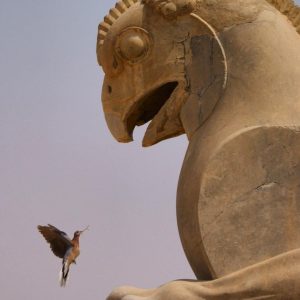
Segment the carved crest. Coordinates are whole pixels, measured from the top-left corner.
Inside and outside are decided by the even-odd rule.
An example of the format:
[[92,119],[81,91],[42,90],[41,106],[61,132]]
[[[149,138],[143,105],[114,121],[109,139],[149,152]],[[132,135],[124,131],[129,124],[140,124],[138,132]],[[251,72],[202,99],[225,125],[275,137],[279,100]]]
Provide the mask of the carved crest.
[[295,4],[293,0],[267,0],[267,2],[269,2],[271,4],[283,14],[287,16],[294,26],[299,34],[300,34],[300,7]]
[[[100,23],[98,27],[97,48],[97,54],[99,49],[103,46],[105,38],[111,27],[118,18],[124,13],[132,6],[138,2],[140,1],[138,0],[122,0],[117,2],[114,8],[110,9],[109,14],[105,16],[103,22]],[[98,56],[98,61],[101,66],[100,59]]]
[[121,0],[116,3],[114,8],[110,9],[109,14],[105,16],[103,22],[100,23],[98,29],[97,45],[98,61],[101,66],[101,63],[99,55],[100,49],[103,46],[106,36],[110,30],[111,27],[119,17],[127,11],[127,10],[138,2],[143,4],[148,5],[160,13],[167,18],[172,18],[189,13],[193,11],[197,0]]
[[[197,0],[121,0],[116,3],[114,8],[110,9],[109,14],[105,16],[103,21],[99,25],[98,31],[97,46],[97,52],[99,53],[100,48],[103,46],[105,38],[111,27],[118,18],[124,13],[132,6],[139,2],[143,4],[148,5],[160,13],[165,17],[170,19],[175,18],[178,16],[193,12],[197,2]],[[300,34],[300,7],[295,4],[293,0],[267,0],[267,2],[271,4],[283,14],[287,16],[294,26]],[[101,65],[99,56],[98,58],[99,64]]]
[[152,7],[164,16],[168,18],[175,18],[178,16],[187,14],[193,12],[194,9],[196,4],[196,0],[142,0],[142,4],[143,3]]

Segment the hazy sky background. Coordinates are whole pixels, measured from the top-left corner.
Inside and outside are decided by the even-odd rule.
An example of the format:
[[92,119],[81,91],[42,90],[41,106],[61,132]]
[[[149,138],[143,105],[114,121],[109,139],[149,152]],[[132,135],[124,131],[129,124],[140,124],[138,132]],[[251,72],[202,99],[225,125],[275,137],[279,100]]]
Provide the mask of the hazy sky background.
[[[104,299],[113,287],[124,284],[146,287],[154,287],[176,278],[194,278],[182,250],[177,230],[175,205],[177,181],[187,142],[184,136],[161,143],[153,147],[144,149],[141,145],[144,128],[136,130],[134,144],[120,144],[113,140],[106,126],[100,103],[100,94],[103,75],[96,62],[95,47],[98,23],[113,5],[115,1],[91,0],[87,1],[69,0],[35,1],[0,0],[0,147],[1,151],[0,170],[0,194],[1,198],[0,223],[0,280],[1,300]],[[52,254],[49,247],[36,229],[37,224],[52,224],[72,235],[75,230],[82,229],[89,224],[91,229],[81,237],[81,255],[76,266],[72,267],[67,289],[60,288],[58,282],[60,260]]]

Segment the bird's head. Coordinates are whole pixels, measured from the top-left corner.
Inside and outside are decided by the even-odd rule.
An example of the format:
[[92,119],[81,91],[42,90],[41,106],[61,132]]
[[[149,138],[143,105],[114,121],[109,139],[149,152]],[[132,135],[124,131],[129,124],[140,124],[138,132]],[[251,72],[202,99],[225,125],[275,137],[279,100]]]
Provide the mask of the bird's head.
[[72,238],[76,239],[74,238],[79,238],[81,234],[85,231],[89,229],[89,227],[88,225],[85,229],[80,231],[80,230],[75,231],[74,233],[74,237]]
[[74,238],[76,238],[80,236],[82,232],[83,231],[78,231],[78,230],[74,232]]

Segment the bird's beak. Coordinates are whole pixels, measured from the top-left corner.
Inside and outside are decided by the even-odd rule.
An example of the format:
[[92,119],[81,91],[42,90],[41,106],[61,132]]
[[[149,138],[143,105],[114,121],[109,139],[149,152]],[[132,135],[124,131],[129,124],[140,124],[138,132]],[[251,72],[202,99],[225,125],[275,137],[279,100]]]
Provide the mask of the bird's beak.
[[84,231],[89,230],[89,225],[83,230],[78,232],[80,232],[80,236]]

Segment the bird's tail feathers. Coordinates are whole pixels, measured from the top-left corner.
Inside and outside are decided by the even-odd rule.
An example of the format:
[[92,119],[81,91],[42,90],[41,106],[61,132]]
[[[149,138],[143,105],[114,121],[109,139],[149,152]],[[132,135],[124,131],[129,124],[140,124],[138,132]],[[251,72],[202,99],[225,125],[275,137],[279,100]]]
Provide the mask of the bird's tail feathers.
[[69,270],[69,265],[67,260],[63,260],[62,264],[62,268],[59,274],[59,279],[60,285],[61,287],[65,287],[66,286],[67,278],[68,280]]

